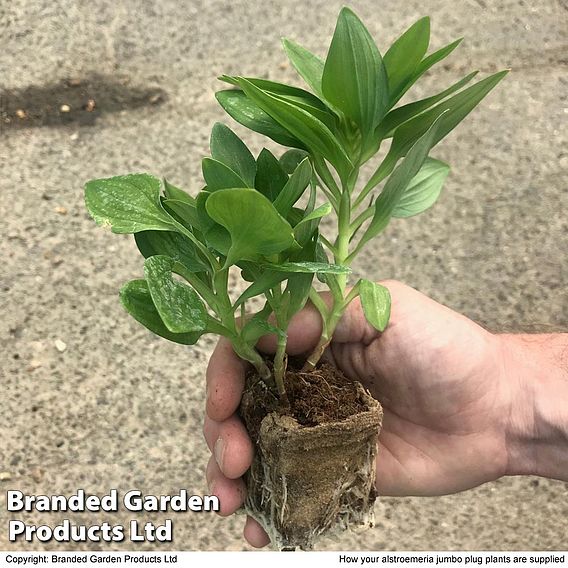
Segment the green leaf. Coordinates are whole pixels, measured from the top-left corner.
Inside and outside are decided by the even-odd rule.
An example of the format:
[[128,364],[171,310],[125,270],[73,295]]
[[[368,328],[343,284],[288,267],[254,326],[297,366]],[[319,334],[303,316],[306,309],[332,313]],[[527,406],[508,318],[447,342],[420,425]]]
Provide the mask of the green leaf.
[[242,178],[226,165],[223,163],[214,159],[205,157],[202,161],[202,170],[203,176],[207,184],[207,189],[212,192],[221,189],[225,189],[237,187],[248,187],[246,182]]
[[322,79],[322,90],[326,100],[338,108],[358,125],[364,140],[370,135],[386,111],[388,103],[388,85],[386,72],[379,52],[373,39],[359,18],[348,8],[343,8],[340,13],[325,64]]
[[341,145],[326,125],[308,112],[257,87],[245,79],[240,78],[239,83],[246,95],[271,116],[312,151],[323,155],[337,169],[339,174],[344,177],[350,172],[353,166]]
[[280,252],[292,246],[294,242],[291,226],[278,212],[270,201],[258,191],[249,189],[224,189],[211,194],[206,202],[206,209],[211,218],[227,229],[231,236],[231,247],[227,256],[227,266],[241,260],[256,260],[263,256],[269,256]]
[[324,64],[323,60],[298,44],[285,38],[282,40],[284,49],[289,59],[293,66],[306,83],[320,99],[324,100],[322,89],[322,79],[324,68]]
[[492,75],[467,88],[425,112],[410,120],[398,128],[395,132],[389,153],[396,153],[403,156],[416,140],[424,134],[440,116],[440,120],[434,143],[435,144],[443,138],[461,122],[502,79],[509,72],[505,70]]
[[501,80],[509,72],[505,70],[492,75],[460,92],[423,113],[406,122],[396,129],[393,138],[389,152],[379,167],[371,177],[360,195],[366,195],[369,189],[375,186],[391,172],[399,159],[407,153],[412,146],[432,125],[440,116],[440,123],[436,131],[436,136],[433,143],[435,145],[457,126]]
[[268,323],[266,315],[263,312],[255,314],[250,320],[249,319],[243,328],[241,334],[243,340],[250,345],[256,344],[259,339],[265,335],[274,334],[281,337],[285,336],[285,332]]
[[297,262],[284,262],[277,264],[267,263],[263,265],[268,269],[279,272],[300,273],[323,274],[349,274],[351,271],[350,267],[326,263],[306,261],[301,261]]
[[214,221],[209,215],[206,208],[206,204],[211,193],[207,191],[203,191],[197,196],[196,203],[196,208],[202,232],[208,245],[224,256],[226,256],[231,246],[231,238],[228,232],[225,228]]
[[176,333],[197,332],[201,333],[206,330],[208,315],[205,306],[193,288],[187,284],[176,280],[171,276],[175,265],[175,260],[167,256],[158,255],[147,258],[144,264],[144,273],[153,302],[163,322],[169,331]]
[[282,217],[286,217],[295,203],[301,196],[311,180],[312,174],[312,170],[309,158],[305,158],[298,166],[292,174],[274,201],[274,206]]
[[278,160],[269,150],[263,148],[258,157],[257,162],[257,171],[255,181],[255,188],[268,198],[272,203],[277,197],[288,181],[288,175],[283,169]]
[[164,193],[166,198],[179,200],[194,206],[195,199],[184,191],[173,185],[168,180],[164,178],[163,180],[164,188]]
[[272,288],[287,278],[287,274],[283,272],[279,272],[270,270],[265,270],[261,275],[256,277],[253,283],[240,295],[235,304],[235,308],[237,308],[244,302],[251,298],[262,294],[271,288]]
[[314,274],[312,273],[296,273],[288,276],[286,290],[285,288],[284,294],[289,296],[289,299],[286,311],[285,320],[288,321],[292,318],[292,316],[303,308],[307,302],[312,285]]
[[367,322],[377,330],[381,332],[385,330],[389,321],[391,309],[391,298],[389,290],[385,287],[377,283],[363,279],[360,282],[360,292],[359,290],[361,305]]
[[389,89],[390,103],[391,108],[398,101],[405,86],[412,78],[415,71],[425,55],[428,48],[430,37],[430,21],[429,17],[423,17],[415,23],[396,40],[385,54],[383,60],[387,72]]
[[392,103],[395,104],[410,88],[416,81],[434,65],[449,56],[459,45],[464,38],[460,38],[436,51],[423,59],[419,64],[412,76],[403,87],[399,93],[397,100]]
[[175,199],[166,199],[162,201],[163,208],[175,218],[177,216],[182,223],[182,224],[187,225],[201,231],[202,228],[199,216],[197,210],[197,206],[195,200],[192,205],[188,202]]
[[225,111],[235,120],[246,127],[254,131],[264,135],[284,146],[298,148],[305,148],[304,144],[292,135],[254,102],[241,90],[226,90],[215,93],[216,98]]
[[309,156],[308,152],[304,150],[294,148],[287,151],[281,156],[279,161],[281,166],[285,172],[289,175],[293,173],[298,166],[305,158]]
[[[328,108],[320,99],[309,92],[303,89],[289,85],[264,79],[258,78],[245,77],[245,79],[260,89],[270,93],[284,97],[288,100],[297,102],[318,111],[328,113]],[[240,77],[236,77],[223,75],[220,79],[239,87],[239,81]]]
[[180,233],[168,231],[143,231],[135,234],[134,236],[138,249],[145,258],[158,255],[163,255],[168,256],[179,262],[185,266],[192,272],[203,272],[208,270],[209,266],[201,260],[194,244],[187,238]]
[[322,217],[327,215],[332,212],[333,209],[330,203],[325,203],[303,217],[300,222],[294,226],[294,234],[297,241],[301,244],[309,238],[317,228]]
[[395,209],[402,197],[406,188],[414,177],[419,171],[436,139],[441,123],[441,117],[430,128],[415,144],[389,178],[374,205],[375,213],[370,223],[357,246],[358,250],[367,242],[385,229],[389,222]]
[[[286,308],[286,312],[284,315],[285,321],[289,321],[294,314],[303,308],[307,301],[312,285],[314,274],[318,272],[325,273],[329,279],[335,277],[328,271],[328,263],[322,263],[314,262],[317,256],[317,248],[319,244],[317,232],[313,237],[293,258],[293,262],[281,263],[281,268],[289,270],[283,303]],[[342,270],[346,267],[335,267],[337,269]]]
[[85,201],[87,209],[97,224],[110,227],[114,233],[134,233],[145,230],[174,230],[174,221],[161,206],[160,199],[161,184],[159,179],[147,174],[133,174],[105,179],[98,179],[87,182],[85,186]]
[[224,164],[240,177],[245,183],[247,187],[254,187],[254,181],[256,173],[256,162],[250,151],[240,138],[229,128],[224,124],[217,122],[213,127],[210,140],[210,146],[212,158]]
[[427,158],[419,171],[410,182],[392,213],[392,217],[404,218],[419,214],[433,205],[439,196],[446,178],[450,171],[450,166],[441,161],[431,158]]
[[476,71],[470,74],[443,91],[430,97],[407,104],[390,111],[379,125],[375,132],[375,137],[380,140],[393,135],[395,129],[415,116],[423,112],[432,106],[460,89],[468,83],[479,73]]
[[153,302],[147,283],[144,279],[130,281],[120,289],[120,299],[122,304],[128,313],[141,324],[154,333],[171,341],[182,344],[191,345],[195,344],[201,336],[201,332],[173,333],[165,326]]

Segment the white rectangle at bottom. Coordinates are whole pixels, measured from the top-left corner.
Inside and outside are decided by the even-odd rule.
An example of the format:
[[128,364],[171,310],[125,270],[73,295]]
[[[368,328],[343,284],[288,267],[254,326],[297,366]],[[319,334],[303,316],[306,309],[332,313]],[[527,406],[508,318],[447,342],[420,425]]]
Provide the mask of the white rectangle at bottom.
[[149,552],[0,552],[0,567],[45,566],[52,568],[60,568],[74,566],[89,568],[124,567],[164,566],[168,568],[194,568],[224,565],[234,568],[266,568],[267,563],[273,568],[289,568],[292,561],[295,568],[313,568],[315,562],[320,567],[338,568],[349,567],[371,568],[380,566],[391,568],[399,567],[412,568],[439,567],[443,568],[460,567],[474,568],[480,566],[499,568],[518,566],[555,568],[568,567],[568,551],[540,552],[529,551],[519,552],[465,552],[461,551],[443,552],[426,551],[416,552],[373,552],[369,551],[317,552]]

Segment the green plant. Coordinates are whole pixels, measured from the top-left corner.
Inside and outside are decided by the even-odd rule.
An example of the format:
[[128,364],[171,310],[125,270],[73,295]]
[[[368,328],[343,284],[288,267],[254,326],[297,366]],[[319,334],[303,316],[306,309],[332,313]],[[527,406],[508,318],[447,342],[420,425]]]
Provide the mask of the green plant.
[[[428,156],[431,149],[447,135],[506,74],[505,70],[467,87],[475,72],[432,97],[399,106],[395,105],[420,77],[457,47],[459,40],[427,56],[430,32],[428,17],[415,22],[382,56],[368,31],[350,8],[343,8],[325,61],[288,39],[283,46],[292,64],[312,91],[263,79],[222,76],[233,88],[216,93],[217,99],[228,114],[241,124],[291,149],[278,158],[264,148],[256,159],[242,141],[228,127],[216,123],[211,136],[211,156],[203,159],[202,166],[206,187],[194,198],[166,181],[142,174],[90,181],[86,186],[86,204],[94,219],[117,233],[134,233],[139,250],[145,256],[144,279],[131,281],[121,289],[121,301],[130,314],[153,332],[178,343],[194,344],[204,332],[229,337],[237,354],[254,365],[263,380],[274,383],[285,404],[286,331],[291,318],[310,299],[322,315],[323,329],[320,343],[306,361],[306,370],[315,368],[348,304],[359,295],[368,322],[382,332],[389,321],[390,297],[384,286],[362,279],[348,290],[349,267],[366,244],[386,229],[391,219],[421,214],[437,200],[450,166]],[[272,332],[279,338],[272,370],[254,348],[259,337]],[[230,297],[229,270],[237,266],[248,285],[239,298]],[[361,168],[376,156],[385,141],[390,140],[390,148],[368,179],[360,181]],[[333,212],[338,225],[334,239],[325,238],[319,231],[319,220]],[[314,274],[331,290],[332,303],[324,303],[313,285]],[[247,316],[247,302],[257,295],[262,297],[265,305],[255,316]],[[316,208],[317,187],[328,201]],[[304,207],[296,205],[307,191]]]

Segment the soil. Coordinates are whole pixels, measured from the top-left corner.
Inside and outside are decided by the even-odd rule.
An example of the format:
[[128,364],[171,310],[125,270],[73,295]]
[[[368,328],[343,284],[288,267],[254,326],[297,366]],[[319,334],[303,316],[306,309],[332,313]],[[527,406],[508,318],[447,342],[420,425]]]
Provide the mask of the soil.
[[329,422],[340,421],[367,409],[356,383],[347,379],[338,369],[328,364],[323,364],[310,373],[300,371],[301,363],[296,368],[292,368],[287,371],[285,382],[289,402],[289,406],[281,406],[276,395],[252,370],[247,377],[247,389],[244,396],[256,401],[248,407],[247,415],[243,417],[253,441],[257,442],[261,422],[268,413],[273,412],[291,416],[302,426],[315,426]]
[[296,548],[311,549],[320,536],[356,527],[369,527],[373,525],[373,506],[376,496],[374,484],[377,441],[382,419],[382,408],[358,382],[348,381],[335,367],[325,364],[308,374],[294,369],[288,371],[285,382],[290,405],[282,405],[269,388],[252,373],[248,378],[248,386],[243,397],[240,413],[256,446],[254,462],[246,477],[247,487],[246,511],[260,522],[270,536],[274,547],[284,549]]

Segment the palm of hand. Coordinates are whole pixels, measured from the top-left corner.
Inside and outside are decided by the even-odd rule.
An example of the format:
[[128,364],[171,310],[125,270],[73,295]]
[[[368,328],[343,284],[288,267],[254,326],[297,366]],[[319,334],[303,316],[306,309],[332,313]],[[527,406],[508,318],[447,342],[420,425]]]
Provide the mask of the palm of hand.
[[[459,491],[502,476],[506,467],[505,441],[499,417],[506,418],[509,398],[500,380],[499,347],[495,337],[468,319],[429,299],[413,289],[395,282],[388,285],[396,288],[393,298],[392,319],[387,330],[380,337],[364,323],[361,311],[354,305],[349,317],[362,319],[348,322],[351,340],[342,343],[342,332],[331,346],[329,356],[349,377],[359,379],[382,404],[385,412],[378,466],[377,484],[379,492],[394,495],[433,495]],[[358,328],[359,334],[351,333]]]

